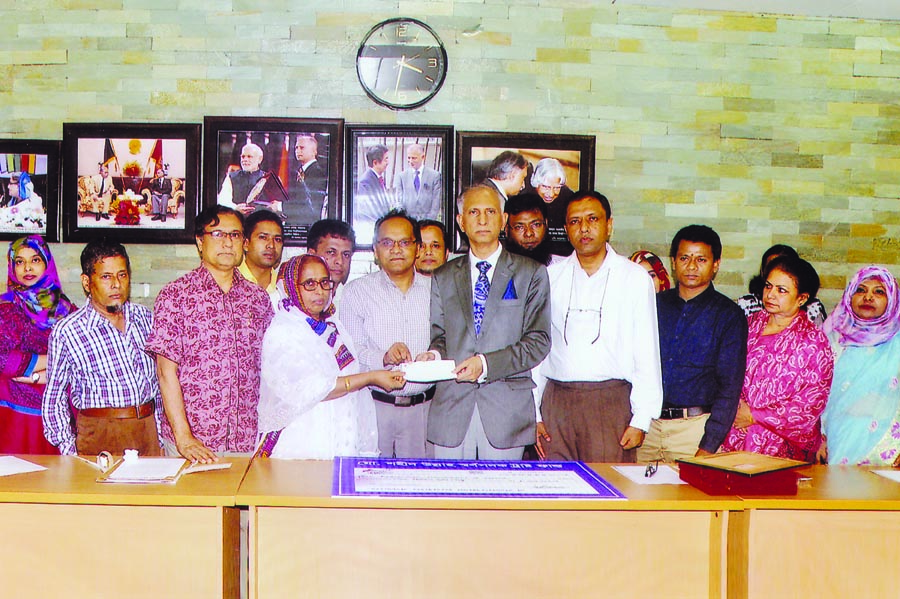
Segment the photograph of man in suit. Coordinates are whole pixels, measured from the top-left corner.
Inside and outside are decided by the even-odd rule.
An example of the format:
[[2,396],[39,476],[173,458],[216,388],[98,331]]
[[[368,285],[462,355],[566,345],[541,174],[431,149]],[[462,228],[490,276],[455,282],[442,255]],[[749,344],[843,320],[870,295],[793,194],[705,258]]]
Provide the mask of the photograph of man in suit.
[[87,181],[87,186],[88,196],[91,200],[92,209],[98,222],[101,218],[110,220],[109,210],[113,195],[117,191],[113,183],[113,180],[109,173],[109,167],[105,164],[100,164],[99,169],[99,173],[90,177]]
[[407,162],[409,167],[400,174],[396,186],[398,204],[408,214],[417,220],[438,218],[443,200],[443,186],[441,173],[425,165],[426,149],[420,144],[413,144],[407,147]]
[[492,161],[487,171],[485,183],[494,187],[501,195],[504,201],[521,192],[524,188],[529,164],[523,155],[517,152],[506,150],[497,155]]
[[296,139],[295,146],[295,156],[299,164],[291,191],[290,201],[284,204],[283,211],[288,224],[311,224],[327,216],[327,193],[328,179],[327,168],[318,161],[318,140],[314,134],[299,133]]
[[385,174],[390,161],[390,155],[388,147],[379,143],[367,149],[366,154],[367,169],[358,182],[356,199],[354,197],[354,213],[355,219],[374,222],[389,212],[391,208],[391,201],[387,189]]
[[499,193],[490,185],[477,185],[464,191],[457,200],[457,223],[469,242],[469,252],[436,270],[432,279],[431,310],[432,333],[430,349],[416,357],[421,360],[454,359],[456,379],[438,383],[428,419],[427,437],[435,446],[435,458],[442,459],[518,460],[523,456],[524,447],[533,443],[535,431],[535,412],[531,391],[533,386],[530,369],[542,361],[550,349],[549,283],[546,268],[533,260],[508,253],[499,242],[499,236],[506,223]]

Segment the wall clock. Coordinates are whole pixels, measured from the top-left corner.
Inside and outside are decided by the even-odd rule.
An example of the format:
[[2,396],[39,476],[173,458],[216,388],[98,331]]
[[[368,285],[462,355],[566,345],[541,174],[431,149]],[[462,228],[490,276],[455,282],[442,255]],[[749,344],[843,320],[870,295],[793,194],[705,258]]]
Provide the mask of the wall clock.
[[357,72],[360,83],[369,97],[379,104],[395,110],[413,109],[423,105],[436,95],[443,84],[447,71],[447,55],[443,43],[433,30],[423,22],[409,18],[393,18],[375,25],[364,38],[357,53]]

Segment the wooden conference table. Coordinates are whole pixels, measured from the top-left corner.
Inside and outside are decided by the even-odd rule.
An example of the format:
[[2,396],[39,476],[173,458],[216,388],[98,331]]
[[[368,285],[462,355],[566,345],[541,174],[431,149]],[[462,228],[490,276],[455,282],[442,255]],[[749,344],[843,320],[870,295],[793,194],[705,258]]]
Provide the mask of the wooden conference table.
[[875,598],[898,597],[897,573],[900,562],[900,484],[861,468],[834,466],[811,466],[797,471],[809,481],[802,481],[797,496],[743,497],[743,510],[729,515],[728,595],[737,599],[826,598],[870,597]]
[[635,485],[608,465],[591,465],[602,476],[625,494],[629,500],[529,500],[331,498],[332,462],[257,460],[251,466],[237,496],[237,504],[250,506],[250,598],[422,598],[629,597],[725,597],[727,514],[743,507],[736,497],[711,497],[687,485]]
[[243,458],[226,459],[234,463],[230,469],[185,476],[175,485],[128,485],[95,483],[98,471],[72,457],[50,456],[19,456],[49,470],[0,478],[0,587],[3,597],[78,598],[230,598],[239,596],[239,512],[235,505],[235,497],[250,460]]
[[671,598],[898,597],[895,579],[900,556],[900,484],[858,468],[813,466],[798,470],[808,478],[795,497],[713,497],[687,486],[634,485],[608,465],[591,465],[629,500],[520,500],[331,498],[332,462],[260,460],[232,459],[232,469],[186,476],[175,486],[97,484],[97,471],[70,457],[21,456],[49,470],[0,478],[0,586],[4,597],[230,598],[238,596],[239,506],[250,506],[250,597],[396,598],[517,597],[660,597]]

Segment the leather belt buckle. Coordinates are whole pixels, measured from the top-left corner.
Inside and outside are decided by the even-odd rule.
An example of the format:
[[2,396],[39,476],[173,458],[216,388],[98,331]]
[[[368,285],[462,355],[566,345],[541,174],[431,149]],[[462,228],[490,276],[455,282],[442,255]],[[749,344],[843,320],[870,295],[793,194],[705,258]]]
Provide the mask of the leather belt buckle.
[[[423,393],[410,396],[395,396],[376,390],[371,390],[371,394],[374,400],[393,405],[397,407],[412,407],[423,403],[433,398],[436,388],[432,386]],[[396,403],[402,397],[403,403]]]
[[667,408],[661,409],[660,419],[664,420],[683,419],[698,416],[709,413],[709,409],[702,406],[693,406],[689,407]]

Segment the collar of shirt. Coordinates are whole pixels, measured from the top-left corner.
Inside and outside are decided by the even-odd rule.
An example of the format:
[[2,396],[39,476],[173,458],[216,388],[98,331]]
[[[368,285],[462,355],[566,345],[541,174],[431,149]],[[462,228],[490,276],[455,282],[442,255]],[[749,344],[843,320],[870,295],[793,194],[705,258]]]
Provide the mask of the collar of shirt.
[[503,188],[498,181],[492,179],[488,179],[502,197],[504,202],[508,200],[508,196]]
[[[247,265],[246,257],[238,268],[238,271],[249,281],[261,287],[261,286]],[[265,289],[269,294],[276,290],[278,267],[272,269],[272,272],[269,285]]]
[[592,275],[588,275],[578,260],[577,253],[573,252],[567,257],[562,258],[559,262],[563,263],[565,268],[571,268],[574,276],[576,272],[580,272],[582,277],[586,279],[593,279],[610,270],[618,255],[609,243],[606,243],[606,255],[599,269]]
[[[404,292],[398,288],[394,282],[390,278],[385,271],[379,270],[375,273],[377,277],[376,279],[383,288],[388,289],[395,290],[403,294]],[[413,282],[407,293],[414,288],[417,288],[427,284],[428,279],[414,270]]]
[[693,306],[701,306],[710,302],[717,292],[715,291],[714,284],[711,282],[708,288],[696,296],[689,300],[685,300],[680,297],[677,284],[673,289],[661,293],[660,295],[663,300],[682,306],[689,303]]
[[477,267],[477,263],[483,261],[487,261],[491,266],[487,273],[488,281],[492,282],[493,276],[502,251],[502,244],[501,245],[498,240],[498,248],[490,255],[484,259],[476,257],[470,250],[469,252],[470,272],[473,290],[480,272]]
[[[224,295],[226,295],[219,286],[215,278],[203,262],[200,267],[195,270],[202,286],[217,290]],[[233,268],[232,286],[228,293],[229,293],[237,287],[244,283],[256,285],[245,278],[240,272],[238,268]]]
[[593,309],[602,306],[605,296],[605,290],[608,284],[610,275],[619,256],[607,242],[606,248],[607,254],[600,268],[592,275],[588,275],[579,262],[575,251],[561,262],[563,270],[558,280],[559,285],[551,292],[552,302],[565,302],[560,305],[582,309]]
[[313,159],[301,165],[301,170],[305,172],[310,168],[312,164],[313,164],[318,160],[314,159]]
[[[88,320],[91,326],[101,326],[106,325],[115,328],[111,321],[98,311],[90,299],[89,297],[85,306],[88,310]],[[129,323],[131,320],[131,302],[128,301],[123,304],[121,309],[125,318],[126,331],[128,328]]]

